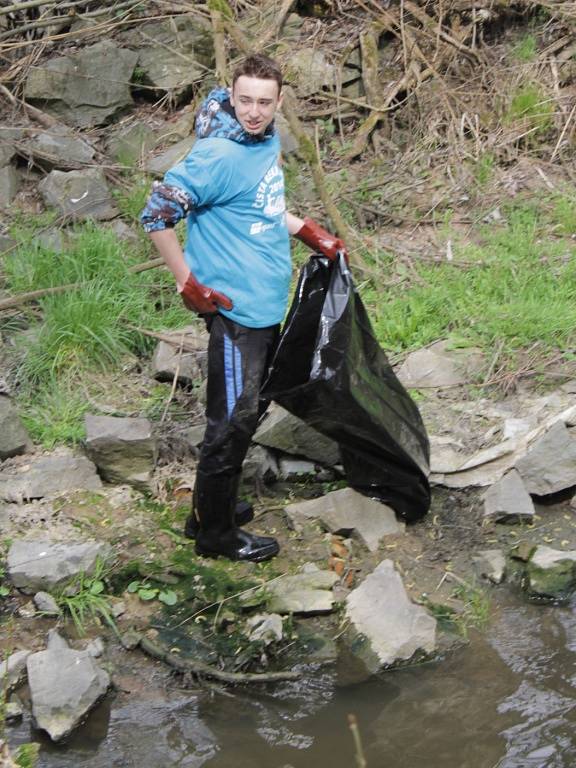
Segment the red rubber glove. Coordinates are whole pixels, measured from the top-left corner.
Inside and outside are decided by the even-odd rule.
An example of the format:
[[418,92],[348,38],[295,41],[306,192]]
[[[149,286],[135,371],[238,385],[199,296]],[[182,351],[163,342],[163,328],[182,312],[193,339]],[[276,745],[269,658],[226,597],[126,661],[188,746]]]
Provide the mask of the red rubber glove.
[[198,282],[191,271],[180,293],[183,302],[188,309],[202,315],[207,314],[213,314],[217,312],[219,307],[229,310],[233,307],[232,301],[225,295],[213,289]]
[[342,252],[348,263],[348,255],[346,247],[342,240],[329,233],[308,217],[305,217],[303,225],[294,236],[316,251],[320,251],[323,255],[333,261],[336,259],[338,253]]

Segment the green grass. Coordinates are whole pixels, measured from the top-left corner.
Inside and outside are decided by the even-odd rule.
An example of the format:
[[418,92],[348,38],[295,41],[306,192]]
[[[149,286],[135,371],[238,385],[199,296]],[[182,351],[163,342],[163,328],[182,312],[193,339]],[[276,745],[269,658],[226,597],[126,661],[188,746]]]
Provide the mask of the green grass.
[[126,258],[114,234],[106,229],[88,225],[78,230],[71,250],[60,255],[35,246],[23,247],[4,263],[9,289],[16,293],[60,285],[79,284],[78,288],[39,299],[43,321],[33,324],[28,332],[21,336],[19,341],[21,360],[18,377],[25,391],[40,385],[45,386],[64,379],[69,382],[92,368],[115,369],[127,354],[147,352],[154,343],[131,328],[136,326],[154,330],[185,325],[190,322],[190,315],[183,307],[174,289],[173,280],[167,270],[157,269],[131,275],[127,267],[143,260],[142,254],[135,253]]
[[106,585],[108,570],[103,561],[98,560],[93,574],[89,575],[84,573],[79,574],[76,580],[68,584],[55,598],[62,611],[71,618],[79,634],[85,635],[87,624],[92,621],[103,621],[117,633],[117,629],[110,609],[110,597],[106,592]]
[[533,129],[533,133],[542,133],[552,126],[554,111],[554,106],[552,101],[538,85],[533,83],[526,83],[516,90],[505,113],[503,120],[504,124],[511,124],[520,121],[524,122],[527,130]]
[[20,412],[27,431],[34,442],[49,450],[58,444],[77,445],[84,436],[83,417],[89,406],[79,388],[64,383],[60,384],[55,380],[49,383],[33,396],[23,397],[19,400]]
[[512,50],[512,57],[518,61],[527,62],[534,60],[537,54],[537,41],[533,34],[527,34],[518,41]]
[[[403,292],[397,286],[390,290],[374,284],[362,291],[377,335],[385,348],[397,352],[417,348],[438,339],[449,339],[461,345],[477,345],[489,352],[502,344],[503,357],[513,358],[515,352],[537,343],[546,349],[572,349],[576,341],[576,244],[570,240],[553,239],[551,232],[559,210],[563,222],[572,203],[556,199],[551,213],[549,201],[501,208],[507,224],[482,226],[475,234],[482,245],[458,245],[457,235],[453,241],[455,261],[436,264],[418,263],[416,267],[422,283],[413,283]],[[459,260],[466,262],[466,266],[457,267]]]

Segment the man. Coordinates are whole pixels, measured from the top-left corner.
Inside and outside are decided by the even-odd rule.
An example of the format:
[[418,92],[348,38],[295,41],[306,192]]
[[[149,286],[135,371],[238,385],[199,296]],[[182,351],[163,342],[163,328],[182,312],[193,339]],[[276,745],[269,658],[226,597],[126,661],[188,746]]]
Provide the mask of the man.
[[[236,506],[242,464],[260,415],[259,390],[267,372],[287,306],[291,269],[289,233],[333,260],[345,245],[309,219],[303,220],[285,211],[283,174],[280,165],[280,143],[272,121],[282,102],[282,75],[277,63],[263,55],[251,55],[234,71],[232,89],[218,88],[209,93],[196,119],[197,141],[188,156],[165,175],[163,182],[156,182],[140,220],[174,276],[185,306],[204,317],[209,331],[207,401],[207,425],[198,465],[192,516],[187,520],[186,534],[196,538],[196,552],[206,556],[224,556],[234,560],[262,561],[276,555],[280,548],[274,538],[255,536],[237,526],[251,518],[250,510]],[[187,216],[187,242],[183,253],[173,226]]]

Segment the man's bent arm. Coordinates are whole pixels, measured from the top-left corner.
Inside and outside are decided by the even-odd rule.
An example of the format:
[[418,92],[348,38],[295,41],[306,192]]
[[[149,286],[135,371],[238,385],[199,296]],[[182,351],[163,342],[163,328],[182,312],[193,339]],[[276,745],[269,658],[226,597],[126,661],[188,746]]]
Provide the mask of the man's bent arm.
[[286,211],[286,222],[288,231],[290,235],[294,235],[301,229],[304,224],[304,220]]
[[181,291],[186,282],[190,272],[189,268],[186,263],[183,252],[176,233],[174,229],[165,229],[151,232],[150,231],[149,236],[154,244],[160,255],[175,278],[178,290]]

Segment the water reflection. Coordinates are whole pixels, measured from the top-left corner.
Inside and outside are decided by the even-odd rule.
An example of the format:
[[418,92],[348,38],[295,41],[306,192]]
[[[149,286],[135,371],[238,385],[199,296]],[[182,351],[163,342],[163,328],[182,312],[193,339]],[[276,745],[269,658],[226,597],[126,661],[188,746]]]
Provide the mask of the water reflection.
[[[363,684],[339,686],[336,670],[327,667],[307,672],[300,681],[268,689],[202,693],[196,697],[177,689],[162,696],[131,695],[108,700],[66,746],[43,745],[39,768],[201,768],[309,768],[314,765],[349,768],[355,765],[353,743],[347,724],[347,713],[357,715],[369,768],[573,768],[576,764],[576,670],[576,603],[567,607],[521,605],[504,589],[496,593],[501,603],[487,636],[474,636],[470,645],[436,663],[395,671]],[[26,723],[13,733],[18,741],[30,740]]]

